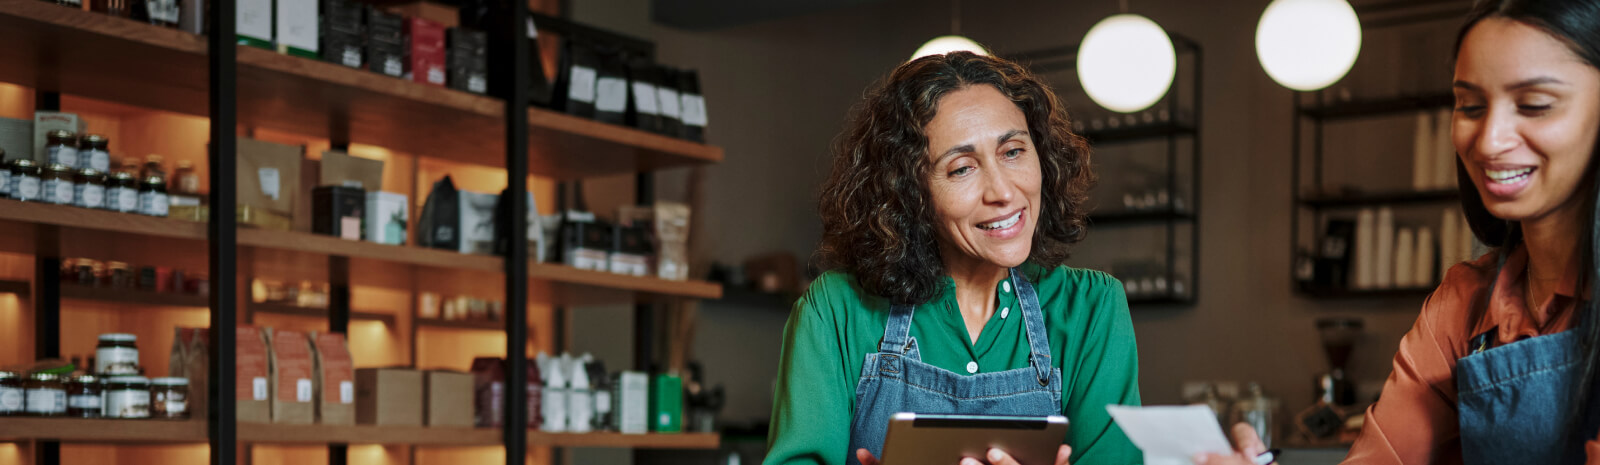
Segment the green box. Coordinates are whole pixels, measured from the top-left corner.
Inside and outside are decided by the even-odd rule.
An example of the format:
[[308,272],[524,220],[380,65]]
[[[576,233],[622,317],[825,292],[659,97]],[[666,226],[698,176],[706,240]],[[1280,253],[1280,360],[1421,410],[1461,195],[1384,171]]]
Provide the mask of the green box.
[[665,375],[658,375],[651,380],[649,396],[649,431],[659,433],[677,433],[682,431],[683,393],[682,380],[679,376]]

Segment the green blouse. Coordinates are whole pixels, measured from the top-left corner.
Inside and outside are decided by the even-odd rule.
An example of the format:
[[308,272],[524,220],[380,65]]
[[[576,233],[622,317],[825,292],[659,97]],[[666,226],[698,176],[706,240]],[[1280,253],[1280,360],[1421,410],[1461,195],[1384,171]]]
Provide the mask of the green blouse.
[[[886,299],[867,294],[850,274],[832,270],[819,277],[796,304],[785,330],[765,464],[811,463],[836,465],[845,463],[854,409],[856,386],[865,356],[875,352],[884,332],[890,305]],[[1115,425],[1106,410],[1106,405],[1139,405],[1136,341],[1121,282],[1104,273],[1061,266],[1049,270],[1027,263],[1020,269],[1036,285],[1054,360],[1059,361],[1063,379],[1062,414],[1071,421],[1064,443],[1072,446],[1072,465],[1133,464],[1142,462],[1142,454]],[[968,374],[969,362],[976,362],[980,374],[1028,367],[1029,348],[1016,294],[1005,281],[995,283],[999,301],[995,312],[973,344],[954,298],[953,280],[946,276],[944,291],[916,309],[910,334],[916,338],[923,362],[960,374]]]

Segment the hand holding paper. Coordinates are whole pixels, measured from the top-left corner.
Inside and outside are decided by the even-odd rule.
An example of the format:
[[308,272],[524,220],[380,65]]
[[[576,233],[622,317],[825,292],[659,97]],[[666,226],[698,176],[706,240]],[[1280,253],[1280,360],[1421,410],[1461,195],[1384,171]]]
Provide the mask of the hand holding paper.
[[1106,407],[1113,419],[1131,441],[1144,451],[1146,465],[1190,465],[1192,456],[1203,453],[1230,454],[1233,450],[1221,429],[1214,413],[1207,406],[1166,406],[1144,407],[1111,405]]

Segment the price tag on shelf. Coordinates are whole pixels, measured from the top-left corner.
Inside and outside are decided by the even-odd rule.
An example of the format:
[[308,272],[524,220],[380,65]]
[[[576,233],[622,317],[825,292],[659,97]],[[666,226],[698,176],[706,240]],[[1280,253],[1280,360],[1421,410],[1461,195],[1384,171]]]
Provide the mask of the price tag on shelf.
[[341,404],[351,404],[354,400],[354,395],[353,382],[349,381],[342,381],[339,383],[340,401]]
[[296,402],[311,402],[313,399],[313,385],[312,380],[303,378],[296,381]]
[[252,380],[252,394],[253,400],[260,401],[268,400],[268,385],[266,377],[254,377]]

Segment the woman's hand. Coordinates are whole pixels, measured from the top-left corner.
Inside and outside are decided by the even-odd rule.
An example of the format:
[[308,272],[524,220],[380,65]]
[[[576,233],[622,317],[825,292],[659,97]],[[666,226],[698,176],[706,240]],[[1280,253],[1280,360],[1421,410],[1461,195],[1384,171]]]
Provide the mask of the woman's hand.
[[1233,428],[1233,433],[1235,452],[1231,454],[1208,453],[1198,454],[1192,458],[1195,465],[1255,465],[1254,458],[1267,450],[1256,431],[1249,425],[1245,423],[1238,423]]
[[[989,465],[1034,465],[1032,464],[1019,464],[1015,459],[999,449],[989,449],[987,458]],[[1061,445],[1058,450],[1054,465],[1069,465],[1068,460],[1071,454],[1071,446]],[[863,448],[856,451],[856,458],[864,465],[878,465],[877,459],[867,450]],[[959,465],[984,465],[978,459],[968,457],[961,460]]]

